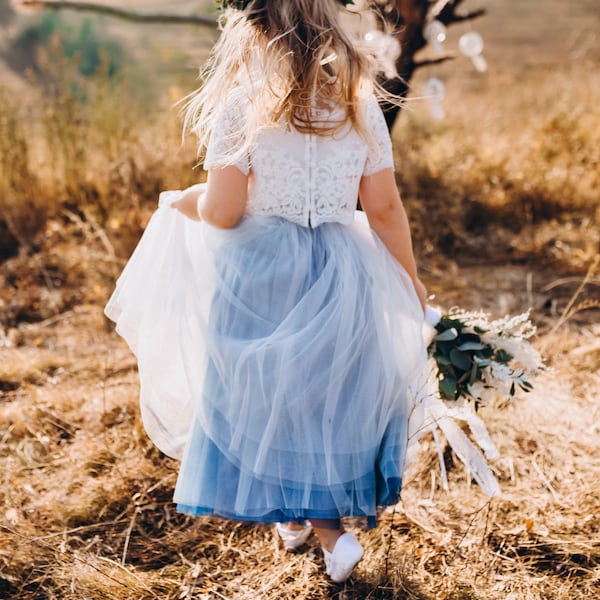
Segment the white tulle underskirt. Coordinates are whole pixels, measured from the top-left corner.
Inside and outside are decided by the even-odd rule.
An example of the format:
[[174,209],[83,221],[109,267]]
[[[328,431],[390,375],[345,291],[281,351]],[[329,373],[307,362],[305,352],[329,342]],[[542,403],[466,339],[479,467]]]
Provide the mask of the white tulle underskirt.
[[148,435],[165,454],[183,459],[174,496],[180,511],[262,521],[276,521],[363,516],[373,525],[378,506],[396,503],[400,491],[408,446],[427,425],[428,365],[422,332],[423,314],[410,279],[370,230],[363,214],[357,213],[354,225],[325,224],[313,229],[302,227],[280,218],[246,217],[236,229],[222,230],[188,220],[165,202],[154,214],[140,242],[122,274],[105,311],[137,356],[141,386],[140,396],[142,417]]

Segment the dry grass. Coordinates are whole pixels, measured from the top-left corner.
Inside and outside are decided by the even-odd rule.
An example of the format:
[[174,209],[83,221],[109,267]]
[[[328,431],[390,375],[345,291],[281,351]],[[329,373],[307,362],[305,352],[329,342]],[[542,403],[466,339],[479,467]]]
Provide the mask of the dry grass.
[[571,269],[585,269],[600,247],[600,108],[600,75],[573,66],[570,75],[540,72],[529,75],[527,85],[520,84],[516,77],[490,76],[476,92],[460,95],[454,89],[447,102],[452,124],[431,122],[423,105],[415,105],[396,131],[401,188],[429,254],[462,255],[476,253],[476,259],[510,255],[514,260],[535,260],[538,264],[561,263]]
[[[600,78],[597,73],[575,72],[576,85],[564,87],[560,101],[551,101],[557,77],[538,73],[516,98],[500,79],[489,82],[477,95],[477,106],[468,101],[454,110],[452,124],[431,122],[423,105],[413,105],[394,132],[400,183],[413,226],[420,262],[434,275],[458,264],[507,261],[532,265],[532,271],[551,271],[553,275],[583,273],[600,249],[599,163],[600,133]],[[0,226],[2,255],[12,257],[0,264],[0,321],[12,326],[20,320],[44,319],[84,302],[103,300],[142,231],[162,189],[182,187],[194,181],[194,151],[190,144],[182,148],[175,112],[149,113],[135,99],[123,100],[127,90],[99,77],[91,91],[95,100],[80,106],[72,96],[56,94],[41,113],[30,108],[40,103],[38,92],[19,106],[5,94],[0,133]],[[140,112],[148,119],[139,121]]]
[[433,442],[425,440],[421,458],[403,493],[403,505],[384,514],[377,530],[357,531],[367,553],[349,584],[332,586],[324,577],[319,549],[313,538],[302,555],[285,554],[270,527],[185,517],[175,514],[171,499],[177,464],[159,454],[146,438],[138,419],[136,366],[125,345],[108,330],[98,307],[83,306],[59,319],[22,328],[21,347],[0,349],[0,418],[3,434],[0,451],[5,473],[1,495],[0,590],[6,598],[249,598],[275,598],[562,599],[595,598],[600,588],[600,499],[596,491],[600,462],[597,440],[600,347],[596,342],[600,328],[592,323],[577,330],[564,328],[539,341],[561,350],[550,357],[554,372],[537,385],[535,393],[500,413],[485,416],[503,455],[493,466],[504,490],[501,497],[488,503],[450,452],[446,454],[451,480],[451,492],[442,492]]
[[104,300],[108,290],[140,236],[162,190],[191,184],[197,176],[192,167],[195,161],[192,144],[181,145],[181,134],[175,110],[156,111],[149,101],[133,93],[126,82],[109,78],[101,71],[91,80],[84,79],[61,56],[48,56],[46,78],[27,87],[27,93],[15,95],[0,87],[0,258],[0,322],[11,326],[22,320],[44,319],[84,302]]

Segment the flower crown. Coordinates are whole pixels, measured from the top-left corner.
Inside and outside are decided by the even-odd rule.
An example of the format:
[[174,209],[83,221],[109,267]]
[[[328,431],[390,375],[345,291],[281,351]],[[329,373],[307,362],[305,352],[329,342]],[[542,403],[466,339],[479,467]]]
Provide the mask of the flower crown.
[[[216,0],[218,4],[220,4],[223,9],[230,7],[239,10],[244,10],[247,6],[251,0]],[[353,0],[338,0],[345,6],[349,4],[354,4]]]

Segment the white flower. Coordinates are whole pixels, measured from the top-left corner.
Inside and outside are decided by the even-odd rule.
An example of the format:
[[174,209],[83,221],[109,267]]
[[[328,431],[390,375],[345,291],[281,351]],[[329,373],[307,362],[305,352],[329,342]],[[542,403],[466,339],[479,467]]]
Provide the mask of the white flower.
[[482,341],[497,349],[502,349],[513,357],[512,363],[519,366],[526,371],[532,374],[543,368],[543,363],[542,358],[538,351],[529,343],[523,339],[506,337],[495,334],[486,333],[481,336]]

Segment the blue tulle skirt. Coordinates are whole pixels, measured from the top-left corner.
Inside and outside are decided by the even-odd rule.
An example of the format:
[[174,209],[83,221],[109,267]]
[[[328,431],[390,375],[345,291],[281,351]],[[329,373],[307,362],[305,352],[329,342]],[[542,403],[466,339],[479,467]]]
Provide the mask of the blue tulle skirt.
[[255,521],[283,521],[346,516],[366,517],[372,526],[379,507],[398,502],[409,435],[408,426],[415,400],[410,388],[428,369],[422,334],[423,315],[409,277],[370,231],[362,214],[351,227],[332,223],[309,229],[277,217],[246,217],[236,229],[222,230],[190,221],[165,205],[157,211],[119,281],[106,310],[137,355],[141,385],[141,410],[147,432],[161,450],[182,460],[174,498],[180,511],[195,515],[213,515]]

